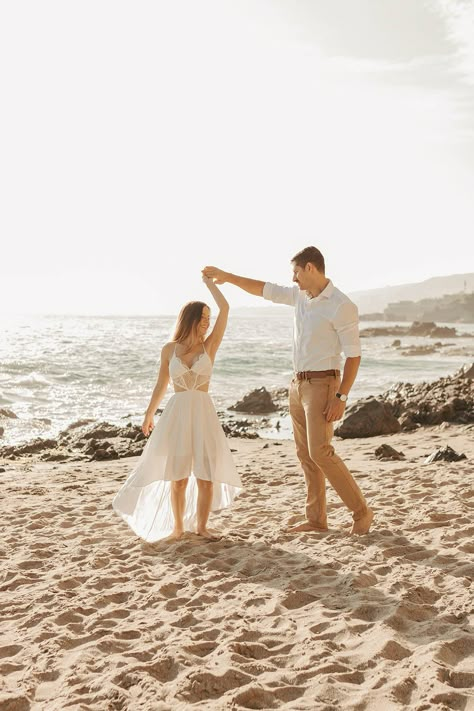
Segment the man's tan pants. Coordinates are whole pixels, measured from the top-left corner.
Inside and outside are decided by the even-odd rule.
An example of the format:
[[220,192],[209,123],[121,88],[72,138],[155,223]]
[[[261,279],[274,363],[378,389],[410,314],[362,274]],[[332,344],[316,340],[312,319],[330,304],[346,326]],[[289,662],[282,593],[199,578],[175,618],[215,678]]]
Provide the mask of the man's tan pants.
[[327,528],[326,497],[326,477],[346,506],[352,511],[354,521],[359,519],[367,512],[367,504],[363,495],[353,477],[340,457],[336,454],[331,442],[333,434],[333,423],[327,421],[323,412],[329,400],[334,397],[340,384],[340,376],[327,376],[308,380],[293,380],[290,385],[289,398],[289,408],[292,421],[297,454],[304,472],[307,490],[306,507],[306,520],[316,527]]

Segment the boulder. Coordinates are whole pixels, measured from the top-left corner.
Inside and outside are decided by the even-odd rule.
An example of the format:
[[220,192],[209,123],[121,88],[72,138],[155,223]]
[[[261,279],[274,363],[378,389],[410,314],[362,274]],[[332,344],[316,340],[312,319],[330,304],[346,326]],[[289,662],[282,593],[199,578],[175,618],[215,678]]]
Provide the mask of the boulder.
[[377,459],[382,460],[403,460],[406,456],[401,452],[399,452],[389,445],[387,444],[383,444],[375,449],[374,453]]
[[391,434],[399,432],[401,428],[400,423],[393,413],[392,408],[388,404],[373,397],[369,397],[358,401],[348,407],[342,424],[338,426],[335,432],[336,436],[344,438],[356,438],[376,436],[386,434]]
[[259,414],[275,412],[278,409],[272,399],[271,394],[267,391],[265,387],[261,387],[250,392],[234,405],[228,408],[231,410],[241,412],[245,412],[249,414]]
[[430,463],[438,461],[454,462],[462,460],[467,458],[464,453],[459,454],[448,445],[446,447],[435,450],[434,452],[425,459],[425,463]]
[[18,419],[18,416],[11,410],[7,408],[0,408],[0,418],[7,418]]

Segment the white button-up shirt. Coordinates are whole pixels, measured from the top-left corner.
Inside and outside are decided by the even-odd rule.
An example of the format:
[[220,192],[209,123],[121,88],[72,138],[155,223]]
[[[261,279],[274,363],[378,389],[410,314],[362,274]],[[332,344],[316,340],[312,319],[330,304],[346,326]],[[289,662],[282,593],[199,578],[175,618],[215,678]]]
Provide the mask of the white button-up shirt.
[[298,286],[288,287],[266,282],[263,291],[263,297],[275,303],[286,304],[295,308],[293,339],[293,363],[295,372],[334,369],[342,369],[341,351],[348,357],[361,356],[358,321],[358,310],[355,304],[330,281],[325,289],[317,296],[312,298]]

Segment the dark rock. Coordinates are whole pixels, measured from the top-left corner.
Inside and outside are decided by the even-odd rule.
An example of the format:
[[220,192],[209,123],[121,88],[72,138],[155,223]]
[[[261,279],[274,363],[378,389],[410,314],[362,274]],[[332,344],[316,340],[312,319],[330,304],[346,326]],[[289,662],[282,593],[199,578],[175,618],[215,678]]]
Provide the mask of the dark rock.
[[408,327],[402,326],[396,326],[390,327],[375,327],[367,328],[360,330],[360,337],[375,337],[384,336],[403,335],[407,335],[408,331]]
[[109,447],[108,449],[100,448],[95,451],[91,457],[91,460],[95,460],[99,461],[117,459],[119,455],[114,449]]
[[433,345],[434,346],[420,345],[410,346],[407,350],[402,351],[401,355],[406,356],[410,356],[429,355],[437,352],[437,347]]
[[377,448],[374,453],[377,459],[384,460],[401,460],[405,458],[405,455],[401,452],[399,452],[389,445],[387,444],[383,444]]
[[358,401],[348,407],[342,424],[338,426],[334,433],[341,438],[355,438],[368,437],[399,432],[401,428],[400,424],[389,405],[373,397],[369,397]]
[[430,463],[438,461],[455,462],[465,459],[468,459],[464,453],[460,454],[456,452],[448,445],[441,449],[437,449],[430,455],[425,459],[425,463]]
[[58,442],[53,439],[43,439],[37,438],[25,444],[21,445],[2,447],[0,453],[4,456],[10,456],[12,455],[19,456],[27,454],[35,454],[46,449],[51,449],[57,447]]
[[234,405],[228,409],[231,410],[253,414],[258,414],[274,412],[277,408],[272,399],[270,394],[265,387],[261,387],[250,392]]
[[5,473],[6,471],[7,470],[3,467],[0,467],[0,473]]
[[18,419],[18,416],[11,410],[7,408],[0,408],[0,418],[7,418]]
[[0,427],[0,437],[2,437],[4,433],[4,428],[2,427]]
[[431,331],[430,336],[432,338],[443,338],[443,337],[447,338],[456,336],[457,334],[456,328],[452,327],[441,327],[437,326]]
[[392,347],[401,347],[401,340],[399,339],[397,339],[392,342]]
[[40,457],[43,461],[57,461],[59,462],[64,461],[68,461],[70,458],[68,451],[54,450],[51,452],[47,452],[43,453]]
[[405,412],[399,419],[402,431],[412,431],[416,429],[420,426],[415,420],[411,412]]
[[114,425],[107,423],[100,423],[95,426],[83,434],[82,437],[84,439],[93,439],[91,438],[103,439],[109,437],[115,437],[120,436],[124,428]]

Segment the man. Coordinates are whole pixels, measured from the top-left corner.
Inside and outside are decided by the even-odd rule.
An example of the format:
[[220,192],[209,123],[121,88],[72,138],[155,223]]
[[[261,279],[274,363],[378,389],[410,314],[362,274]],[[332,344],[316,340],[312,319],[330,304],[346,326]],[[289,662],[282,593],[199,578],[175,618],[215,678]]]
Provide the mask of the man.
[[[361,359],[357,306],[326,277],[324,257],[316,247],[310,246],[301,251],[292,258],[294,287],[287,287],[235,275],[212,266],[204,267],[203,274],[221,284],[227,282],[237,286],[248,292],[276,303],[289,305],[295,307],[293,355],[295,375],[290,384],[289,403],[297,454],[304,472],[307,490],[306,507],[306,519],[302,524],[288,528],[287,532],[328,531],[326,508],[326,478],[352,513],[353,519],[351,534],[366,534],[369,530],[374,516],[352,475],[331,444],[334,422],[343,416],[348,395],[356,377]],[[340,375],[342,350],[346,357],[342,379]]]

